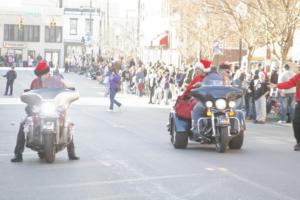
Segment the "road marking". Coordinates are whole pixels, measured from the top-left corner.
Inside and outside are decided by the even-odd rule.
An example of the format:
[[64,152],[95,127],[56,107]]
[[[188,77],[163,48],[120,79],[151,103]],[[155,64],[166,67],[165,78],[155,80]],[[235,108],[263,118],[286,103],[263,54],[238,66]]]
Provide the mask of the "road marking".
[[[0,157],[10,157],[14,155],[14,153],[0,153]],[[23,153],[23,155],[33,155],[37,154],[33,152],[29,152],[27,153]]]
[[111,165],[109,162],[105,161],[100,161],[100,162],[103,166],[110,167]]
[[274,195],[275,198],[276,196],[276,199],[285,200],[298,200],[294,198],[287,195],[281,193],[271,188],[260,184],[250,180],[250,179],[245,178],[241,176],[231,172],[227,172],[227,174],[238,180],[254,187],[269,194]]
[[133,178],[116,180],[102,181],[94,181],[82,183],[62,184],[48,185],[44,185],[37,188],[46,189],[50,189],[48,188],[57,189],[62,189],[79,187],[98,186],[103,185],[107,185],[125,183],[143,182],[152,181],[162,180],[173,179],[186,178],[198,176],[203,176],[204,173],[195,173],[191,174],[186,174],[170,175],[160,176],[156,176],[146,177],[148,176],[137,178]]
[[223,172],[227,172],[230,171],[226,168],[220,167],[216,169],[220,170],[219,171]]
[[213,168],[205,168],[205,170],[210,171],[215,171],[215,169]]

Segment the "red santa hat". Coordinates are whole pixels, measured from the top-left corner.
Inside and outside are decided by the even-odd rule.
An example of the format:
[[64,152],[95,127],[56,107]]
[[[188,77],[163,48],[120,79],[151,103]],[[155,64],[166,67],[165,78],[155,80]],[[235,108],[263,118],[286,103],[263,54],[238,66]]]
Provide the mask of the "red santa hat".
[[211,71],[210,70],[210,69],[212,62],[208,60],[201,59],[199,63],[197,64],[200,65],[202,67],[202,71],[207,72]]
[[34,71],[35,75],[40,76],[41,76],[48,73],[50,70],[50,69],[46,61],[45,60],[41,60],[37,65]]

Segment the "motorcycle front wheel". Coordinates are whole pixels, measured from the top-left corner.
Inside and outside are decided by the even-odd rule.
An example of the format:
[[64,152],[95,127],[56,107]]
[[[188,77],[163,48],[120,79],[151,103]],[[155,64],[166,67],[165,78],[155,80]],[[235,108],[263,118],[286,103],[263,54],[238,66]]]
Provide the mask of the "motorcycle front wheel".
[[217,131],[219,132],[216,137],[216,151],[220,153],[222,153],[226,152],[228,144],[229,134],[229,127],[217,127]]
[[50,134],[45,134],[44,137],[44,145],[45,149],[44,156],[45,160],[49,163],[53,163],[55,159],[55,152],[56,154],[54,140],[54,135]]

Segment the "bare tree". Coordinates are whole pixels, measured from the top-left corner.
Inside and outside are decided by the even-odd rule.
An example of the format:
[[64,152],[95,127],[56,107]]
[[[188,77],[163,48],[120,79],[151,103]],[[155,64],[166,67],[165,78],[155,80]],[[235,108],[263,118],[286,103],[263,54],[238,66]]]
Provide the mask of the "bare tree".
[[[288,55],[290,49],[293,45],[293,39],[295,31],[298,28],[300,20],[300,4],[299,0],[254,0],[248,5],[255,9],[259,12],[262,20],[261,21],[263,25],[264,29],[267,34],[267,39],[269,43],[273,46],[272,52],[277,59],[283,63],[287,61]],[[275,48],[277,44],[280,48]]]

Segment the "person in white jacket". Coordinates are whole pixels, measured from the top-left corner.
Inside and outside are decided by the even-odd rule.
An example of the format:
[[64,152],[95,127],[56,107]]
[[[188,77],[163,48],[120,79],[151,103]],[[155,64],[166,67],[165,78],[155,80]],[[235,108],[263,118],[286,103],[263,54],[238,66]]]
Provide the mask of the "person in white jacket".
[[[295,98],[296,88],[290,88],[292,89],[280,90],[279,89],[278,96],[280,104],[280,120],[277,122],[280,123],[291,122],[293,119],[294,114]],[[295,73],[294,72],[290,70],[290,66],[287,64],[285,64],[283,69],[284,71],[280,74],[278,79],[278,83],[286,82],[287,81],[295,75]],[[285,118],[287,117],[287,114],[289,114],[289,119]]]

